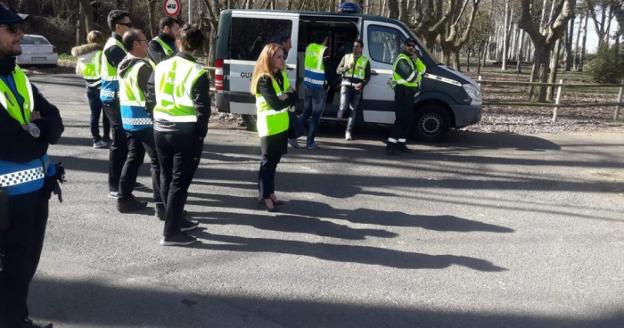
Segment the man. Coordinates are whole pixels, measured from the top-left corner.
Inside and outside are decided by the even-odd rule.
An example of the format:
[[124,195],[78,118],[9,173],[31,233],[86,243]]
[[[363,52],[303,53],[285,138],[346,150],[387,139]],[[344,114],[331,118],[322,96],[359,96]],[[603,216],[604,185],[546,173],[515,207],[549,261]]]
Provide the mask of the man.
[[325,61],[328,37],[325,37],[321,34],[316,34],[313,38],[314,42],[311,43],[306,47],[304,65],[304,110],[299,118],[302,125],[311,116],[308,126],[307,141],[307,149],[312,150],[318,147],[314,140],[320,121],[321,116],[325,106],[328,85],[326,65]]
[[134,212],[145,208],[146,203],[137,200],[132,194],[138,173],[146,152],[150,158],[151,165],[153,196],[156,203],[156,209],[157,215],[164,216],[164,206],[161,200],[160,189],[160,173],[158,159],[156,154],[153,130],[152,113],[147,111],[145,103],[145,97],[148,81],[153,71],[151,64],[145,60],[148,51],[147,40],[143,32],[139,30],[132,29],[123,35],[123,45],[128,51],[126,58],[119,64],[118,71],[120,105],[122,125],[126,133],[128,148],[128,155],[122,170],[119,185],[119,197],[117,201],[117,208],[119,212],[124,213]]
[[105,44],[102,57],[101,74],[101,87],[100,96],[105,114],[110,122],[113,133],[113,139],[110,147],[109,160],[109,173],[108,177],[109,193],[109,197],[114,198],[118,198],[118,188],[121,171],[127,156],[127,143],[121,120],[119,108],[117,69],[118,65],[125,57],[127,52],[122,43],[122,35],[130,29],[132,25],[128,12],[120,10],[112,10],[108,16],[108,25],[112,32],[111,36]]
[[424,64],[418,56],[419,51],[415,40],[409,38],[404,41],[402,47],[402,51],[395,60],[393,67],[393,74],[391,82],[394,88],[395,96],[395,121],[386,145],[386,155],[398,155],[402,152],[410,152],[406,145],[406,141],[413,118],[414,97],[419,89],[421,80],[425,72],[426,68]]
[[180,38],[181,52],[175,56],[158,64],[150,80],[148,98],[148,109],[153,105],[154,134],[159,162],[161,166],[161,192],[165,208],[165,218],[164,237],[159,243],[164,246],[187,245],[194,243],[196,239],[185,232],[195,229],[198,223],[186,217],[184,209],[190,184],[197,168],[203,151],[203,141],[207,133],[210,113],[209,79],[206,70],[196,62],[193,53],[203,48],[204,36],[196,25],[186,25],[182,28]]
[[[42,327],[33,323],[28,317],[27,297],[30,283],[36,271],[42,249],[48,215],[48,201],[52,188],[58,188],[57,177],[61,179],[62,171],[59,165],[50,165],[46,154],[48,146],[58,141],[64,129],[58,109],[49,103],[29,81],[25,73],[16,64],[16,59],[22,52],[20,43],[24,34],[21,24],[24,20],[25,16],[11,12],[5,5],[0,3],[0,141],[0,213],[0,327],[11,328]],[[52,327],[51,323],[44,327]]]
[[349,54],[345,54],[336,70],[338,74],[342,75],[341,90],[340,106],[337,117],[342,118],[345,112],[350,108],[351,112],[348,121],[345,136],[345,140],[352,140],[352,132],[357,116],[358,106],[362,96],[363,89],[370,79],[371,73],[369,60],[366,56],[362,55],[363,45],[363,41],[358,39],[353,44],[353,53]]
[[160,33],[149,42],[148,54],[153,63],[157,64],[164,60],[171,58],[178,52],[176,45],[176,41],[179,37],[180,25],[179,21],[175,18],[167,16],[161,19],[159,23]]

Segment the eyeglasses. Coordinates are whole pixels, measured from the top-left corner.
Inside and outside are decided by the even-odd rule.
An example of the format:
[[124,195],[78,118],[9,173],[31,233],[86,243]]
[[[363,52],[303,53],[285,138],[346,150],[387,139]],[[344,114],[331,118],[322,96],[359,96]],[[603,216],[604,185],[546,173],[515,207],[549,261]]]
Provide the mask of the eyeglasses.
[[21,24],[16,24],[10,25],[4,24],[0,24],[0,26],[2,26],[6,27],[7,31],[8,31],[13,34],[17,34],[19,31],[23,31],[23,25]]
[[119,25],[123,25],[130,28],[132,27],[132,23],[130,22],[127,23],[121,22],[116,23]]

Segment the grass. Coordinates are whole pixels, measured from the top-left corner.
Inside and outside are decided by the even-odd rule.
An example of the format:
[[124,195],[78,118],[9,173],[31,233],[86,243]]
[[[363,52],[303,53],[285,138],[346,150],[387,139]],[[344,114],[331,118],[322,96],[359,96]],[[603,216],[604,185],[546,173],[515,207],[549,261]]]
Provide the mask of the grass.
[[64,53],[60,53],[58,57],[58,64],[59,66],[70,67],[75,67],[77,62],[77,58],[68,54]]

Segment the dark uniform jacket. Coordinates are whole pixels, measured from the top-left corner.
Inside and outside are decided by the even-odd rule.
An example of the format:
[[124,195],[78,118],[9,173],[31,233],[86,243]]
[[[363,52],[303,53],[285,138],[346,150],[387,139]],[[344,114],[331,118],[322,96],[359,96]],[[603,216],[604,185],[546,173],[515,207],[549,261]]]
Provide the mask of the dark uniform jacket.
[[[148,45],[148,54],[152,61],[157,64],[164,60],[169,58],[162,47],[156,40],[152,39]],[[177,52],[175,44],[175,40],[168,35],[161,32],[158,36],[169,45],[174,52]]]

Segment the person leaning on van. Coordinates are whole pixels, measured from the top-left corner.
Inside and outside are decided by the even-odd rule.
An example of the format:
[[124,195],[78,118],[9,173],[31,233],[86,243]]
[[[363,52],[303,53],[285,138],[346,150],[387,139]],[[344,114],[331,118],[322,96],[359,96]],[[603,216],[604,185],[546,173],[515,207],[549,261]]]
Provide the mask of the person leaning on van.
[[279,211],[276,206],[283,204],[275,195],[275,180],[276,168],[282,157],[287,151],[287,139],[289,124],[289,118],[288,114],[289,108],[295,105],[297,101],[297,94],[291,90],[287,74],[283,71],[284,63],[284,50],[279,44],[270,43],[265,46],[256,62],[251,81],[250,91],[256,98],[257,120],[257,130],[260,138],[261,152],[261,160],[258,178],[259,203],[264,205],[269,212]]
[[204,37],[200,29],[195,24],[183,26],[180,37],[181,52],[173,57],[158,64],[148,84],[148,93],[145,100],[149,112],[153,107],[154,135],[160,169],[160,185],[163,204],[165,208],[164,238],[159,243],[164,246],[188,245],[195,242],[196,238],[185,233],[198,227],[198,221],[189,219],[184,209],[188,194],[188,190],[198,166],[203,150],[203,142],[208,130],[208,123],[211,112],[208,74],[202,66],[196,63],[193,53],[202,49],[204,41]]
[[391,84],[394,88],[395,98],[395,121],[386,145],[386,155],[397,155],[403,152],[410,152],[406,145],[406,141],[412,121],[414,102],[414,97],[419,89],[421,80],[425,72],[426,68],[424,64],[419,57],[417,46],[415,40],[409,38],[404,41],[402,47],[402,51],[394,61]]
[[344,55],[337,69],[337,73],[342,75],[341,88],[340,108],[337,114],[337,118],[342,118],[345,112],[349,109],[351,110],[345,133],[345,140],[352,140],[352,131],[357,115],[358,106],[362,96],[363,89],[370,79],[371,74],[370,65],[368,58],[362,54],[363,46],[363,41],[359,39],[353,42],[353,53]]

